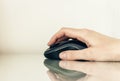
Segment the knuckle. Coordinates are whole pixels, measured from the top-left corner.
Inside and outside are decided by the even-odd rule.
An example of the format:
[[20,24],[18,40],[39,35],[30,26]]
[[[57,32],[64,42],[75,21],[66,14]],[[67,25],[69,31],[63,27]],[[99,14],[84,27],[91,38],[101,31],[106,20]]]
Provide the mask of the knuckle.
[[62,27],[61,30],[65,30],[69,28],[66,27]]
[[84,51],[84,53],[86,60],[95,60],[95,56],[94,55],[93,50],[88,50]]
[[80,32],[82,35],[80,36],[84,37],[88,37],[90,33],[90,30],[85,28],[81,29],[80,28]]
[[65,32],[69,29],[68,28],[64,27],[60,29],[60,32]]
[[91,31],[85,28],[84,28],[80,30],[82,31],[81,32],[86,35],[87,34]]
[[85,28],[80,29],[84,31],[89,31],[89,29]]

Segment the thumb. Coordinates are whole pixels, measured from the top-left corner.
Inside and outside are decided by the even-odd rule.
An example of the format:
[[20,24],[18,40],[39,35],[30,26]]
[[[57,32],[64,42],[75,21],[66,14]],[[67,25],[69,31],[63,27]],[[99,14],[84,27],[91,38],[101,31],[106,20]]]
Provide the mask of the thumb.
[[96,60],[98,56],[96,55],[98,52],[96,49],[91,47],[92,48],[88,48],[81,50],[73,50],[65,51],[60,53],[60,58],[64,60]]

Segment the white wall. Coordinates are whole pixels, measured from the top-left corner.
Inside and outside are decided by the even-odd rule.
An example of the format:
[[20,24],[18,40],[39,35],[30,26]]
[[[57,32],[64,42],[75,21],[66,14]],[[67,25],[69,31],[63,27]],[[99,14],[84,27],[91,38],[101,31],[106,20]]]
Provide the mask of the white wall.
[[118,0],[0,0],[0,49],[1,53],[40,53],[40,51],[42,51],[47,48],[46,44],[52,35],[63,26],[66,27],[86,28],[92,29],[102,33],[108,35],[116,37],[120,37],[120,23],[120,5],[119,7],[120,1]]

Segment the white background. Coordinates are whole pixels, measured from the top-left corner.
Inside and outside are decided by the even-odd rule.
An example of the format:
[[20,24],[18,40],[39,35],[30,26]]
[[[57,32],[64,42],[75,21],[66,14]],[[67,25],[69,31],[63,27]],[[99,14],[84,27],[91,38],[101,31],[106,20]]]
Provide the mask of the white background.
[[3,53],[39,53],[47,48],[47,43],[52,35],[62,27],[67,27],[86,28],[92,29],[94,30],[107,35],[119,38],[120,36],[120,0],[0,0],[0,52]]

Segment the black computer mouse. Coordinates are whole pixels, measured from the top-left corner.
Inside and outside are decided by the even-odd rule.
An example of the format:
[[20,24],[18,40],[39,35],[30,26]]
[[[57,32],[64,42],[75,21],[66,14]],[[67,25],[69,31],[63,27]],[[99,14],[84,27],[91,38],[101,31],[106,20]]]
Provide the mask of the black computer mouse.
[[81,50],[87,48],[87,45],[84,43],[75,39],[67,39],[69,40],[65,40],[58,43],[52,45],[44,52],[44,56],[49,59],[53,59],[60,60],[59,54],[64,51],[69,50]]

